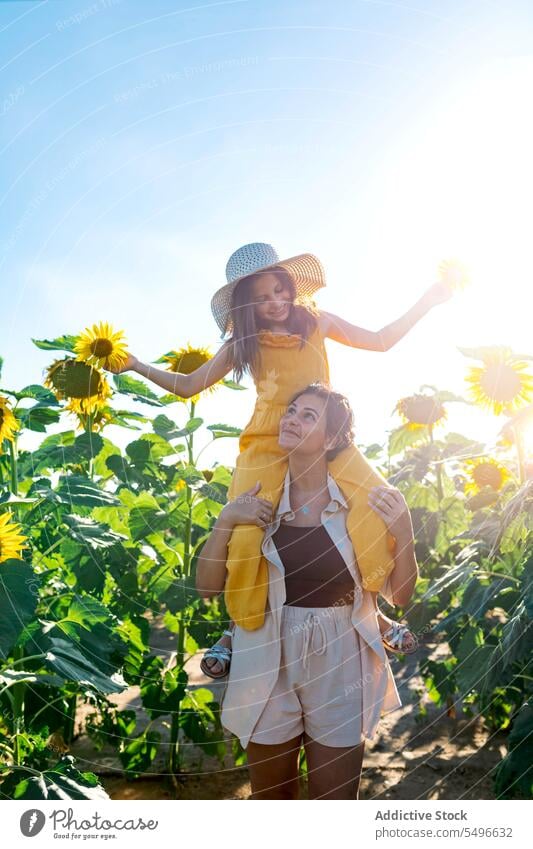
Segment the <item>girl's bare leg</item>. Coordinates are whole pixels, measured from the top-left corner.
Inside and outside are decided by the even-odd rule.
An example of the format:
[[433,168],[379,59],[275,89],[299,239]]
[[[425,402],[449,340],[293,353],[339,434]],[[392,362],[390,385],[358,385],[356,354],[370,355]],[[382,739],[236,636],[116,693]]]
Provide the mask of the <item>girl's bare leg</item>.
[[252,789],[250,799],[257,800],[297,800],[299,791],[298,774],[299,754],[302,742],[302,734],[281,744],[269,745],[250,742],[246,749],[248,761],[248,767]]
[[322,745],[308,736],[305,731],[304,740],[308,770],[309,799],[348,799],[353,800],[359,798],[359,788],[364,752],[365,741],[351,747],[334,747]]

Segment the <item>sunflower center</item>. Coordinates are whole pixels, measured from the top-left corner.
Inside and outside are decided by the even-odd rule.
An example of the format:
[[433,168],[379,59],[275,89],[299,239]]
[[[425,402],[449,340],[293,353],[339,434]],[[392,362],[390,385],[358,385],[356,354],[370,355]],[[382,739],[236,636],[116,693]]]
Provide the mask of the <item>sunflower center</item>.
[[100,357],[105,357],[112,353],[113,347],[113,343],[108,339],[102,338],[98,338],[91,342],[90,347],[91,351],[95,356]]
[[480,463],[473,471],[472,476],[477,485],[481,488],[488,486],[497,491],[502,485],[503,479],[501,470],[493,464],[487,463]]
[[520,393],[522,389],[522,384],[520,376],[509,364],[495,363],[487,366],[480,379],[480,384],[488,397],[503,404],[512,402]]

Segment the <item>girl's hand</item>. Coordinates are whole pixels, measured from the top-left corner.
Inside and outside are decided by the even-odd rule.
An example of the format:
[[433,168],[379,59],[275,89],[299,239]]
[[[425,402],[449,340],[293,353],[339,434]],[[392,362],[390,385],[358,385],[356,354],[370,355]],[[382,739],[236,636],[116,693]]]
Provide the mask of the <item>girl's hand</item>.
[[125,372],[134,368],[138,362],[138,358],[128,353],[126,362],[121,368],[115,367],[109,367],[107,370],[113,373],[118,374]]
[[449,300],[453,294],[453,288],[449,283],[444,280],[439,280],[430,287],[424,294],[424,298],[430,307],[436,306]]
[[254,524],[265,529],[272,520],[272,505],[269,501],[255,497],[261,488],[259,480],[252,488],[244,492],[226,505],[220,513],[219,518],[220,524],[226,527],[233,527],[239,524]]
[[384,521],[389,532],[399,541],[405,542],[413,539],[413,530],[410,512],[404,497],[398,489],[386,486],[379,486],[371,489],[369,495],[368,502],[371,507]]

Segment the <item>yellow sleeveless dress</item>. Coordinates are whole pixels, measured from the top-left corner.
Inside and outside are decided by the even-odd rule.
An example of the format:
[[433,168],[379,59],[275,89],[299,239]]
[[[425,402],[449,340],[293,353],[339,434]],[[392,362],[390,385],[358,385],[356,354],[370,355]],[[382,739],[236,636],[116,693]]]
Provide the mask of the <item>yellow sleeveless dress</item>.
[[[278,445],[279,424],[291,396],[311,383],[319,380],[329,385],[329,367],[323,337],[318,325],[301,348],[301,336],[294,334],[279,334],[264,330],[259,331],[260,369],[255,381],[257,399],[252,417],[240,435],[237,461],[227,497],[233,499],[260,481],[262,486],[257,496],[270,500],[275,510],[279,502],[288,465],[287,455]],[[375,470],[354,444],[340,452],[328,465],[329,471],[341,489],[349,505],[347,527],[355,552],[364,588],[371,591],[378,591],[392,570],[394,543],[383,521],[368,505],[368,491],[374,486],[386,484],[385,479]],[[255,630],[263,625],[268,593],[268,564],[261,551],[264,529],[254,525],[239,525],[234,528],[228,547],[225,601],[229,615],[241,628]]]

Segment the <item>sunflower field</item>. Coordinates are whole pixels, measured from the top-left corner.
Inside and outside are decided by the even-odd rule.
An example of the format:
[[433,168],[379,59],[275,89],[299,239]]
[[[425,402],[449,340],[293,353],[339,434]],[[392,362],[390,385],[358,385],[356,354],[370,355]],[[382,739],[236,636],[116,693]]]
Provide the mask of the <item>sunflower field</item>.
[[[185,400],[170,393],[158,395],[147,383],[125,372],[105,375],[125,362],[128,354],[122,335],[103,323],[79,335],[33,341],[44,353],[60,355],[46,367],[43,381],[14,390],[0,385],[0,790],[4,799],[94,799],[108,796],[97,774],[86,772],[70,753],[81,708],[84,728],[96,751],[111,745],[129,781],[143,775],[163,752],[168,776],[179,778],[185,770],[184,747],[191,743],[223,763],[228,750],[214,693],[207,687],[189,686],[189,659],[218,639],[228,620],[222,597],[203,601],[195,592],[195,558],[226,498],[232,470],[221,465],[203,469],[197,431],[204,425],[212,440],[238,437],[240,430],[230,424],[204,422],[198,414],[201,397]],[[383,610],[397,619],[403,611],[415,633],[436,635],[445,651],[419,662],[427,697],[452,718],[458,710],[481,719],[489,730],[506,732],[507,747],[493,777],[496,798],[533,797],[533,674],[532,661],[533,571],[533,468],[527,442],[533,428],[531,359],[497,347],[462,351],[471,362],[466,399],[427,385],[396,405],[403,422],[390,431],[386,443],[367,446],[366,455],[402,490],[412,511],[421,577],[408,611]],[[467,403],[483,405],[502,422],[499,443],[491,448],[446,428],[447,407]],[[188,347],[159,357],[171,372],[188,373],[210,357],[208,350]],[[115,696],[137,687],[147,722],[140,725],[135,710],[119,708]],[[166,661],[153,649],[155,633],[162,628],[174,643]],[[111,425],[135,432],[123,451],[105,435]],[[21,449],[21,435],[32,430],[43,437],[32,451]],[[236,739],[231,740],[233,763],[243,764],[245,756]],[[243,387],[225,379],[221,392],[239,391]],[[426,708],[421,698],[418,710],[422,722]],[[143,411],[127,409],[134,401]]]

